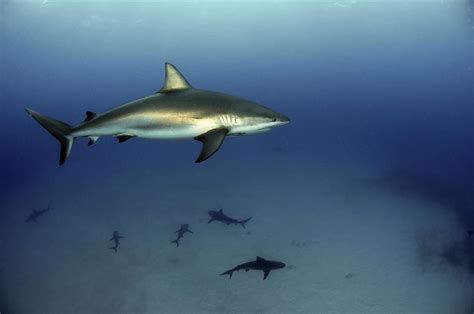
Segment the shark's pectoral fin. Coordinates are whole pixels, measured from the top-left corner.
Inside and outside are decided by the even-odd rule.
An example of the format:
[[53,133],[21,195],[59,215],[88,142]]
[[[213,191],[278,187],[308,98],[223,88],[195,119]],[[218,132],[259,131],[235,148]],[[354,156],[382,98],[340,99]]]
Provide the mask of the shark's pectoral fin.
[[170,93],[186,89],[192,88],[191,86],[184,77],[179,71],[176,67],[169,63],[165,63],[165,82],[162,88],[157,92],[162,93]]
[[264,275],[263,280],[265,280],[268,276],[270,272],[270,270],[264,270]]
[[90,146],[94,144],[98,139],[100,138],[96,136],[93,136],[89,137],[88,147],[89,146]]
[[203,143],[202,149],[200,154],[195,162],[199,163],[207,159],[213,155],[219,149],[223,142],[226,135],[228,134],[229,130],[225,128],[216,128],[218,129],[213,129],[194,138]]
[[120,143],[122,143],[136,136],[133,135],[123,134],[121,135],[114,136],[118,139],[119,144]]

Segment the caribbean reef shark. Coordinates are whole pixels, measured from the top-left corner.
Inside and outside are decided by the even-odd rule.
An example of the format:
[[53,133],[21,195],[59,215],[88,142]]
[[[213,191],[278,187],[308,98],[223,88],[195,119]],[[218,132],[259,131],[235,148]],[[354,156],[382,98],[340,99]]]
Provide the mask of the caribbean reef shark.
[[89,138],[89,145],[93,144],[102,136],[115,136],[120,143],[134,137],[139,137],[153,139],[193,139],[202,142],[202,149],[195,162],[199,163],[207,159],[217,152],[226,136],[236,136],[262,132],[266,131],[289,122],[289,118],[268,108],[248,100],[220,93],[197,89],[193,88],[179,71],[171,63],[165,63],[165,81],[163,86],[157,93],[127,103],[103,113],[86,112],[86,119],[77,125],[73,126],[26,108],[26,112],[31,116],[53,136],[59,141],[61,146],[59,164],[63,165],[70,153],[73,142],[77,138]]
[[26,218],[25,222],[37,222],[37,219],[42,216],[51,209],[49,204],[48,207],[46,209],[38,210],[33,209],[31,214]]
[[112,241],[113,240],[115,245],[113,247],[109,247],[109,249],[111,249],[115,251],[116,254],[118,248],[120,244],[120,239],[123,239],[124,237],[125,236],[121,236],[118,231],[114,231],[112,235],[112,238],[108,241]]
[[247,272],[249,270],[262,270],[264,273],[263,281],[267,278],[269,274],[272,270],[284,268],[286,266],[283,262],[267,260],[261,257],[257,256],[255,261],[253,261],[241,264],[221,274],[222,275],[229,275],[229,278],[231,278],[234,271],[238,271],[243,269]]
[[192,233],[190,234],[194,233],[189,229],[189,225],[187,224],[181,224],[180,229],[175,232],[176,233],[178,233],[178,236],[176,240],[172,241],[169,242],[171,243],[175,243],[179,248],[179,243],[181,238],[183,238],[185,233]]
[[208,223],[210,223],[214,221],[218,221],[227,224],[225,225],[236,224],[240,224],[245,229],[245,225],[252,217],[242,220],[238,220],[230,217],[224,214],[222,208],[218,211],[211,210],[207,212],[211,217]]

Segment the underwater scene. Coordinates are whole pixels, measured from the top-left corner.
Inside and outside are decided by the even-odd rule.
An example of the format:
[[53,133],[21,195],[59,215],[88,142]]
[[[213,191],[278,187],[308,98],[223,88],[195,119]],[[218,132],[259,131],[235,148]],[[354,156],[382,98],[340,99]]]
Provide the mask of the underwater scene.
[[313,1],[263,0],[126,1],[4,0],[0,2],[0,109],[3,133],[0,160],[0,313],[447,313],[474,313],[474,0],[317,0]]

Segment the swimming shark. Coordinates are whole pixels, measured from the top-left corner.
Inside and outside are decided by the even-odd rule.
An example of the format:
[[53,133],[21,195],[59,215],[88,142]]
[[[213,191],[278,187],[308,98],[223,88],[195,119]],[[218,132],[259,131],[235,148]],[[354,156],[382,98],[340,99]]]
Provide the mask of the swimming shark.
[[286,266],[283,262],[267,260],[261,257],[257,256],[255,261],[253,261],[241,264],[221,274],[222,275],[229,275],[229,278],[231,278],[234,271],[238,271],[244,269],[246,272],[250,270],[262,270],[264,273],[263,281],[267,278],[269,274],[272,270],[284,268]]
[[172,241],[169,242],[171,243],[175,243],[179,248],[179,242],[181,238],[183,238],[185,233],[192,233],[190,234],[194,233],[189,229],[189,225],[187,224],[181,224],[180,229],[175,232],[176,233],[178,233],[178,236],[176,240]]
[[222,208],[218,211],[211,210],[207,212],[211,217],[208,223],[210,223],[214,221],[218,221],[224,223],[228,225],[233,224],[240,224],[244,229],[245,227],[245,223],[247,223],[252,217],[242,220],[237,220],[230,217],[224,214]]
[[120,239],[124,238],[124,236],[119,235],[119,233],[118,231],[114,231],[112,235],[112,238],[108,241],[112,241],[113,240],[115,244],[114,246],[109,248],[110,249],[115,250],[113,251],[117,252],[118,247],[120,244]]
[[87,111],[85,120],[77,125],[73,126],[26,108],[26,112],[60,142],[60,153],[59,164],[63,165],[70,153],[75,138],[89,138],[89,145],[93,144],[102,136],[115,136],[120,144],[134,137],[154,139],[194,139],[202,143],[202,149],[195,162],[199,163],[207,159],[218,151],[226,136],[237,136],[263,132],[288,123],[289,118],[255,102],[225,94],[193,88],[177,68],[169,63],[165,63],[165,81],[163,87],[156,93],[127,103],[102,113]]
[[51,209],[49,204],[48,207],[46,209],[40,210],[33,209],[31,214],[26,218],[25,222],[37,222],[37,219],[42,216]]

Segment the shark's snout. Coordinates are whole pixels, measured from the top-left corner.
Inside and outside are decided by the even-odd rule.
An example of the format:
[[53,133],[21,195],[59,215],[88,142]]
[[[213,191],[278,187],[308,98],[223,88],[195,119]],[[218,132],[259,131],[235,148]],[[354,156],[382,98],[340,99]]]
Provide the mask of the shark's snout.
[[281,115],[280,119],[279,120],[280,122],[285,124],[290,122],[290,118],[284,115]]
[[276,112],[274,113],[273,122],[279,123],[277,124],[281,125],[289,123],[290,119],[290,118],[285,115],[284,115],[280,113]]

